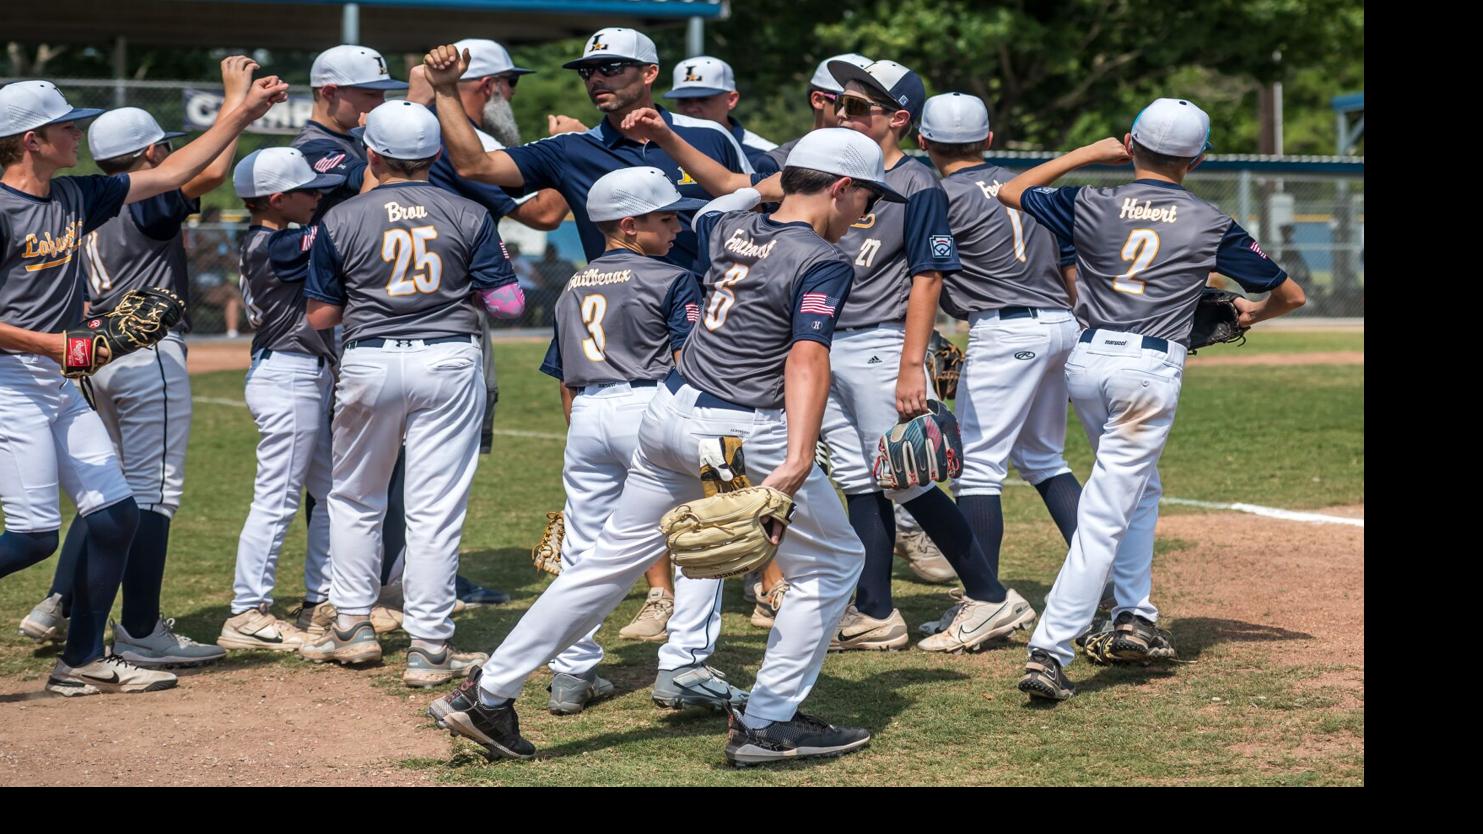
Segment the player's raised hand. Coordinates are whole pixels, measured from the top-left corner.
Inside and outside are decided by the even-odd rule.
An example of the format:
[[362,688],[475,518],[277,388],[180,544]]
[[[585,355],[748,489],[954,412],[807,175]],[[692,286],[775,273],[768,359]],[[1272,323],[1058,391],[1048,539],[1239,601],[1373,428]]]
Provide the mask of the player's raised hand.
[[669,126],[654,108],[641,108],[627,114],[619,126],[622,133],[637,141],[658,143],[672,133]]
[[275,75],[258,79],[251,84],[241,106],[246,113],[248,121],[254,121],[266,114],[273,105],[287,100],[289,85]]
[[579,120],[569,116],[548,114],[548,135],[553,136],[563,133],[583,132],[587,130],[587,126]]
[[1113,137],[1108,137],[1090,145],[1085,146],[1082,150],[1088,154],[1091,164],[1119,165],[1129,163],[1131,159],[1123,142]]
[[469,66],[470,54],[466,48],[460,53],[454,45],[443,45],[434,48],[424,56],[423,66],[427,79],[435,89],[444,89],[453,87]]
[[234,107],[242,101],[251,85],[253,73],[259,68],[257,62],[244,55],[232,55],[223,59],[221,65],[224,93],[224,107]]

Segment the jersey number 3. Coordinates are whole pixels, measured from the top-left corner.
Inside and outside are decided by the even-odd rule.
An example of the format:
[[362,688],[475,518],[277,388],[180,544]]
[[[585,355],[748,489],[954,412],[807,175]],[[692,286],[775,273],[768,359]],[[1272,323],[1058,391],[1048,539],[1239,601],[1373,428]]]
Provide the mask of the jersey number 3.
[[387,295],[395,297],[408,296],[417,293],[435,293],[440,288],[442,267],[441,259],[436,253],[427,251],[427,242],[438,237],[436,228],[430,225],[407,229],[397,228],[384,230],[381,251],[382,260],[393,264],[391,277],[386,286]]
[[1149,268],[1160,247],[1160,238],[1157,232],[1151,229],[1139,228],[1131,231],[1121,250],[1121,260],[1133,262],[1126,272],[1114,277],[1112,287],[1117,291],[1133,294],[1141,295],[1145,292],[1146,281],[1135,276]]
[[583,323],[589,334],[589,338],[583,339],[581,343],[585,357],[594,362],[604,362],[606,337],[602,323],[608,306],[605,296],[597,293],[583,297],[580,308]]

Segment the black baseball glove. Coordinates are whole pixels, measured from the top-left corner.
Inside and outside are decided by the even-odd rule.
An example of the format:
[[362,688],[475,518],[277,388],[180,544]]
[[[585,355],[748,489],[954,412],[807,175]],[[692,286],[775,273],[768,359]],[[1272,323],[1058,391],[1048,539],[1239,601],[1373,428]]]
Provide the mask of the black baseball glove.
[[1212,344],[1233,342],[1244,344],[1246,331],[1250,329],[1239,324],[1240,312],[1234,303],[1235,299],[1243,297],[1235,293],[1207,287],[1202,292],[1196,307],[1190,338],[1189,352]]
[[[112,310],[102,315],[88,318],[78,326],[65,331],[64,375],[71,378],[90,376],[107,361],[113,361],[128,353],[157,344],[184,315],[184,306],[180,298],[162,287],[127,291]],[[99,355],[99,346],[106,346],[109,352],[106,360]]]

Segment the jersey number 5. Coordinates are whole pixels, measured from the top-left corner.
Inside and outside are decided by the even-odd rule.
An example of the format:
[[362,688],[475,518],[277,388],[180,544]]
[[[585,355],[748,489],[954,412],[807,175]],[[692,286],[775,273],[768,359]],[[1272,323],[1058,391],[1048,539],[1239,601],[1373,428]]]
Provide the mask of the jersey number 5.
[[[440,288],[442,263],[438,254],[426,250],[427,242],[438,237],[436,228],[430,225],[407,229],[397,228],[384,230],[381,251],[382,260],[393,264],[391,277],[386,286],[387,294],[394,297],[413,295],[415,293],[434,293]],[[408,272],[409,266],[414,267],[409,279]]]
[[715,285],[704,318],[704,323],[708,330],[714,331],[723,326],[732,307],[737,301],[732,288],[746,277],[750,267],[743,265],[737,265],[730,268]]
[[1127,271],[1114,277],[1112,287],[1117,291],[1140,295],[1145,291],[1146,281],[1135,277],[1139,273],[1149,268],[1160,247],[1160,237],[1153,229],[1139,228],[1131,231],[1121,250],[1122,260],[1133,262]]

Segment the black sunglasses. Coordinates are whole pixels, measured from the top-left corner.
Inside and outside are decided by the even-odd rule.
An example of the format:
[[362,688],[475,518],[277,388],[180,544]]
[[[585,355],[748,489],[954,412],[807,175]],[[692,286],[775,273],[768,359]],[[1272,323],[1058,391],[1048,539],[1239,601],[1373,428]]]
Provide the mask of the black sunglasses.
[[505,81],[512,90],[518,85],[520,74],[513,74],[496,75],[495,78]]
[[605,77],[614,77],[620,75],[631,67],[640,66],[640,62],[628,61],[611,61],[598,64],[593,64],[576,67],[575,70],[584,81],[589,80],[594,73],[598,73]]
[[869,196],[862,216],[867,216],[871,214],[876,205],[884,196],[883,192],[873,187],[864,185],[859,185],[859,187],[866,191]]
[[877,111],[889,114],[894,112],[895,108],[882,105],[862,97],[849,95],[840,95],[833,102],[837,114],[843,112],[846,116],[858,118],[868,116]]

